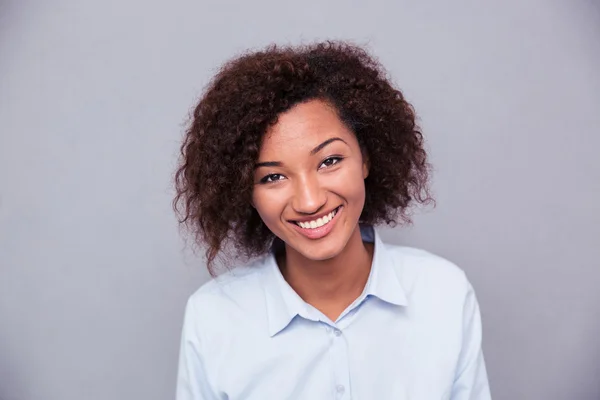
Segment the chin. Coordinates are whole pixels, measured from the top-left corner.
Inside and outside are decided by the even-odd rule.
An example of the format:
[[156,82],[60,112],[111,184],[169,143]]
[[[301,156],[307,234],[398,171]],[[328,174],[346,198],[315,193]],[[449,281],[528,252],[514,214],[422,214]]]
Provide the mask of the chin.
[[337,233],[337,234],[312,243],[300,243],[293,241],[286,242],[288,246],[307,259],[314,261],[322,261],[334,258],[335,257],[342,253],[346,245],[349,240],[349,236],[342,233]]
[[323,261],[331,259],[335,257],[340,254],[342,249],[324,249],[320,248],[315,250],[311,249],[294,249],[306,258],[313,261]]

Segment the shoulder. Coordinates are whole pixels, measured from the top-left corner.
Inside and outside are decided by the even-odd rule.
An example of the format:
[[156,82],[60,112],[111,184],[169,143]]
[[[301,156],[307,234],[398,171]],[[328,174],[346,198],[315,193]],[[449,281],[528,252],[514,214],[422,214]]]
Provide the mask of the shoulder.
[[232,324],[238,316],[244,316],[251,317],[265,308],[264,301],[264,294],[262,288],[262,277],[267,264],[267,258],[265,257],[242,266],[237,266],[210,280],[204,284],[189,297],[186,309],[186,323],[202,323],[204,331],[210,326],[222,329],[225,325]]
[[386,251],[390,257],[396,273],[406,291],[410,294],[416,295],[420,294],[433,295],[438,298],[443,298],[447,300],[455,299],[459,301],[463,300],[473,289],[463,269],[445,258],[425,250],[416,248],[385,243]]

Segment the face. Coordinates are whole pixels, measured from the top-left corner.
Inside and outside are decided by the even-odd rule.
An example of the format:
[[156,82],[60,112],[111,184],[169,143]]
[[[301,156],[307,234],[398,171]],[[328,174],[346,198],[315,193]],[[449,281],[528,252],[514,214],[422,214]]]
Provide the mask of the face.
[[297,105],[279,116],[278,122],[266,132],[262,143],[254,176],[253,205],[268,228],[287,244],[288,251],[292,250],[311,260],[323,260],[332,258],[342,252],[355,230],[365,202],[365,189],[364,180],[368,174],[368,167],[355,136],[341,120],[331,106],[319,99]]

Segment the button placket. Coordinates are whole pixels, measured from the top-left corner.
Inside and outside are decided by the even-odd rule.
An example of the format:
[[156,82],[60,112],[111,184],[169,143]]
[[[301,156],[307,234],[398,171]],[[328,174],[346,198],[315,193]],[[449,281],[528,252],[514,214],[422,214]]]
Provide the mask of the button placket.
[[334,376],[334,387],[332,388],[335,394],[336,399],[341,400],[349,398],[349,374],[348,353],[347,344],[342,331],[340,329],[331,327],[332,336],[331,349],[333,362]]

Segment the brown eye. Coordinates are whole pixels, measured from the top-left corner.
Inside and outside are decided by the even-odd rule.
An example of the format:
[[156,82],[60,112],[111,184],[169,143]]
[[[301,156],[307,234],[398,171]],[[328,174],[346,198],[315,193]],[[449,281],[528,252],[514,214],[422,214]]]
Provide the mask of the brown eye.
[[271,174],[266,176],[260,180],[260,183],[270,183],[278,181],[284,179],[284,176],[280,174]]
[[327,157],[321,164],[321,166],[326,168],[329,167],[330,167],[340,162],[343,159],[340,157]]

